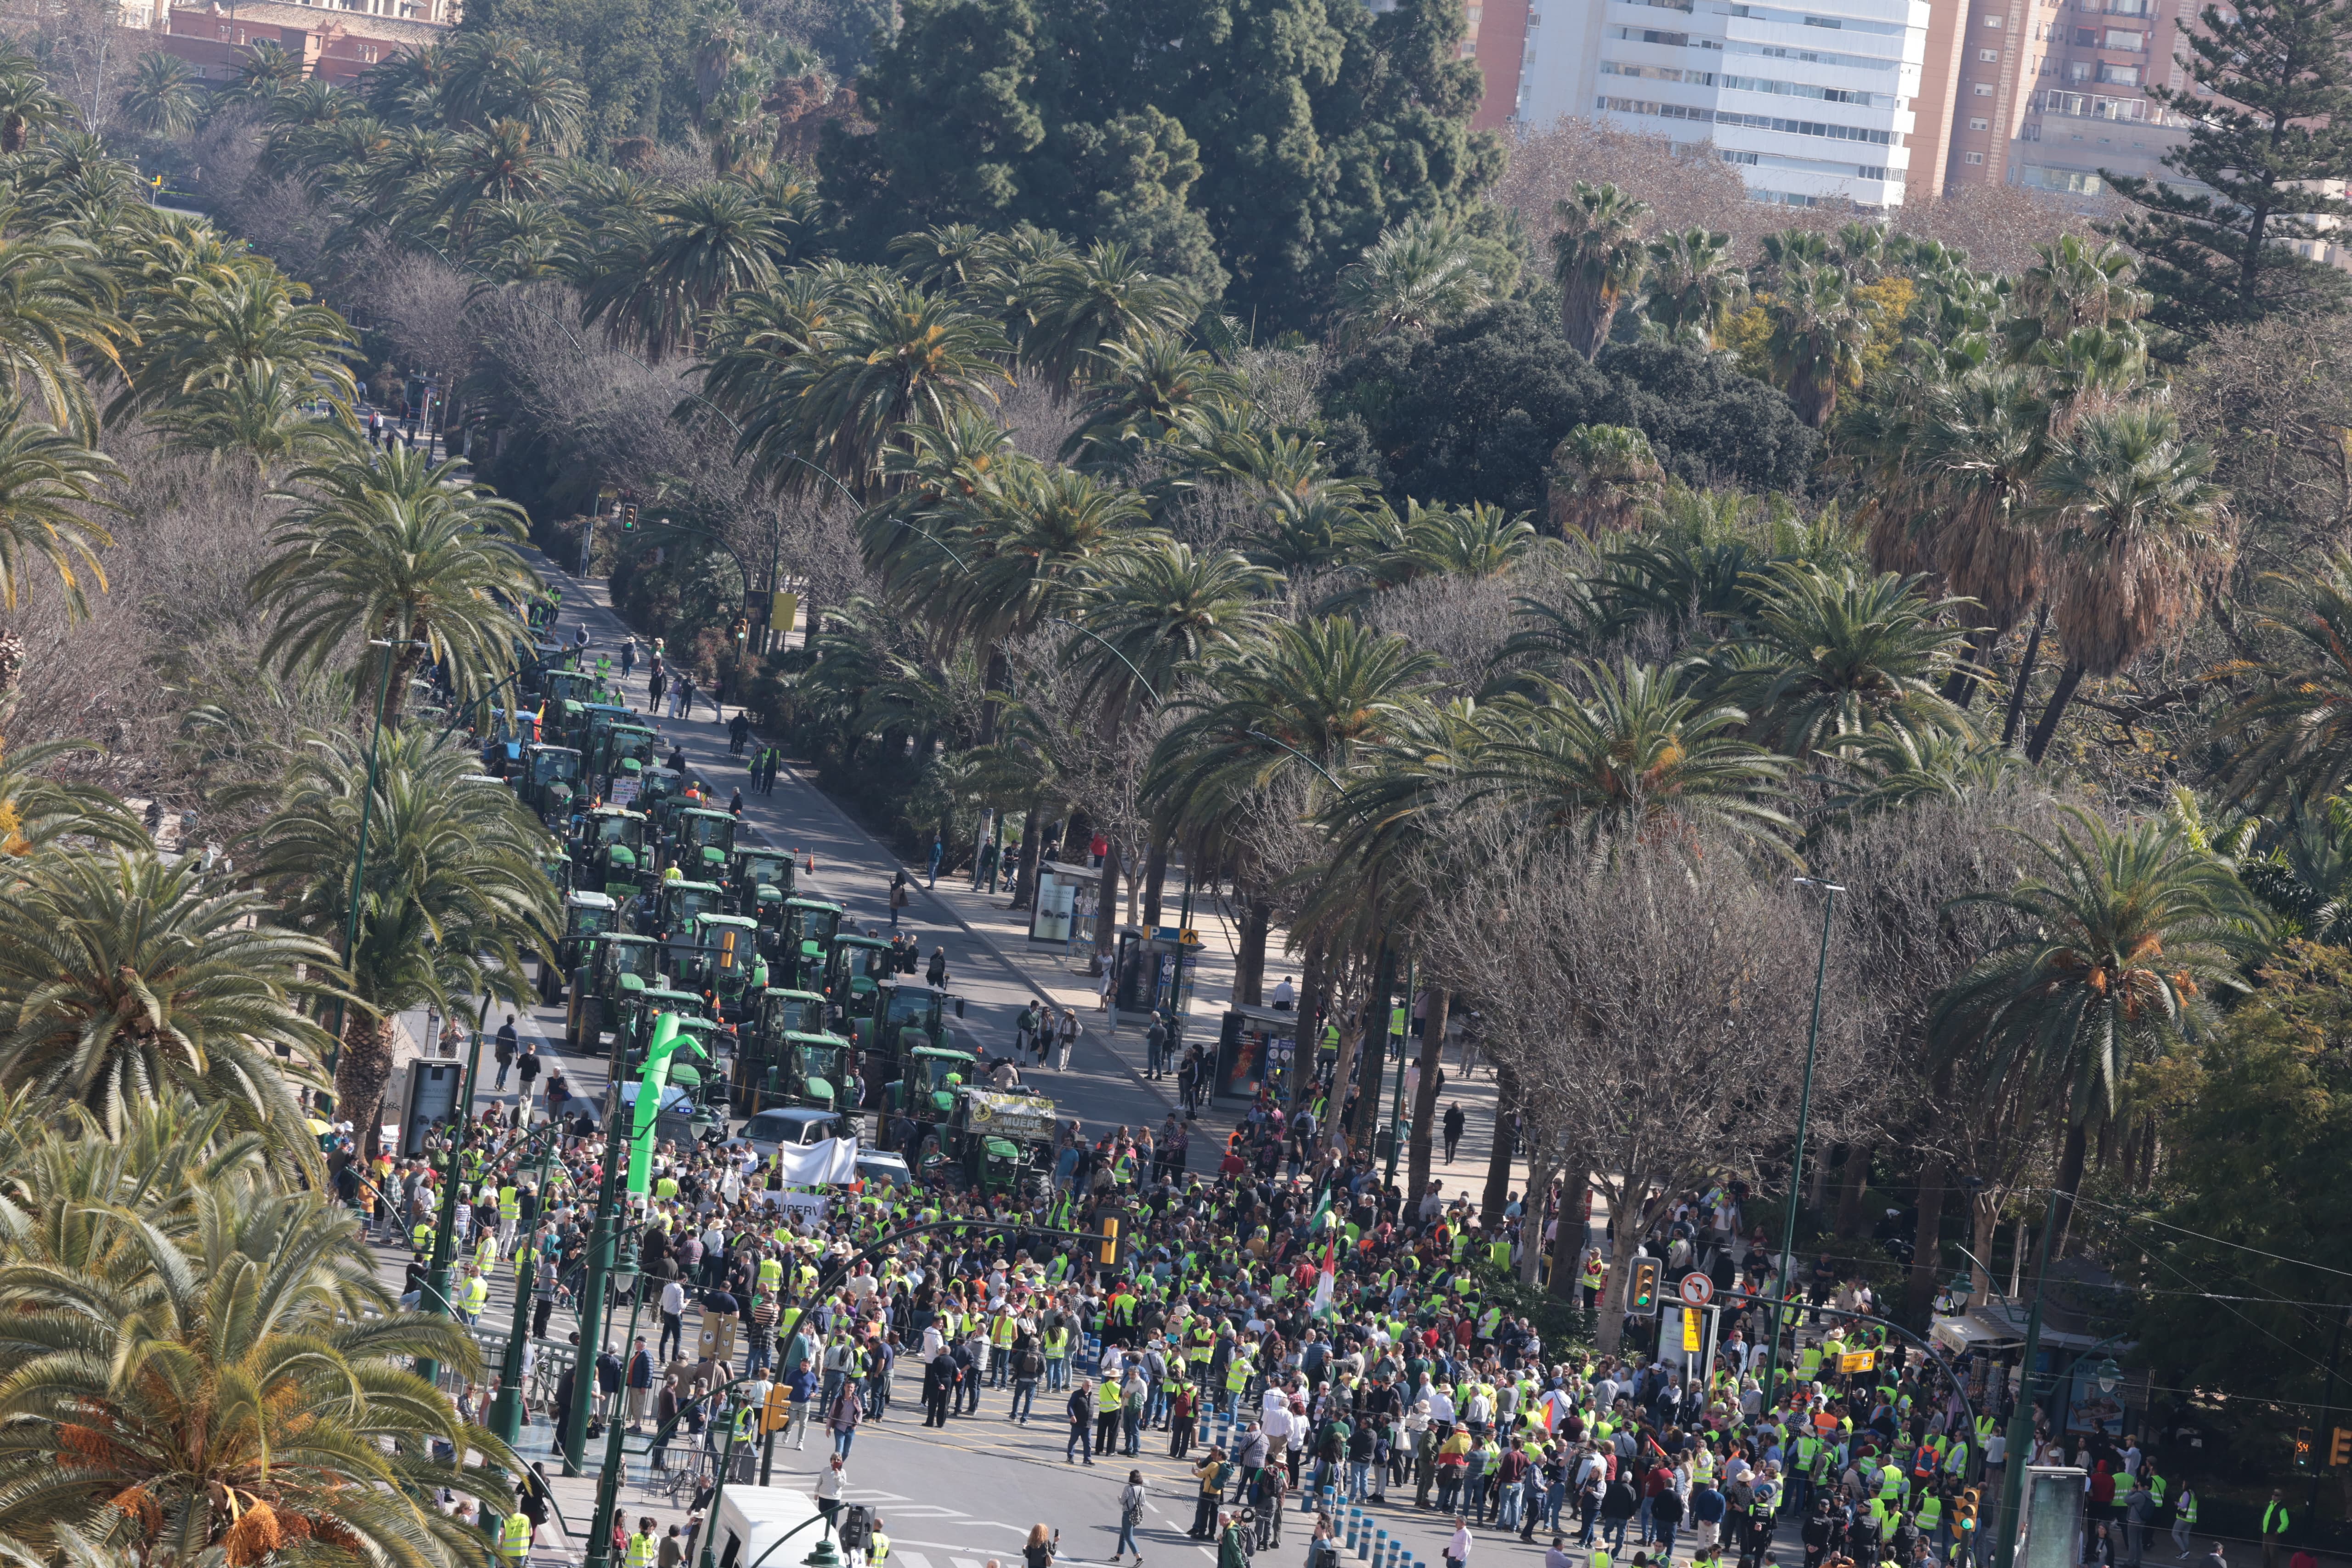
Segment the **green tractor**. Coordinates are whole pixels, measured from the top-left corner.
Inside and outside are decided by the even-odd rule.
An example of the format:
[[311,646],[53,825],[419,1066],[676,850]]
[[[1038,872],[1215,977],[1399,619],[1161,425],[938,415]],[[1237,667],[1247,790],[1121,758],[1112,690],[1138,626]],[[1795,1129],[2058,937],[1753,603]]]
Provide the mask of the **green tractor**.
[[565,1026],[566,1049],[594,1055],[605,1028],[618,1028],[625,997],[648,989],[658,977],[658,944],[648,937],[614,931],[596,942],[593,963],[572,972]]
[[640,795],[645,770],[651,767],[658,752],[659,738],[654,731],[635,723],[616,723],[603,735],[597,750],[589,755],[589,776],[598,782],[604,798],[612,799],[617,786],[630,781],[638,781]]
[[665,878],[647,894],[637,899],[636,931],[663,941],[690,942],[696,915],[720,912],[721,889],[715,884]]
[[562,835],[581,799],[582,759],[578,751],[566,747],[534,743],[525,748],[518,787],[520,797],[548,828]]
[[785,900],[781,923],[772,927],[762,923],[763,939],[770,942],[771,984],[789,989],[822,990],[825,954],[835,941],[844,911],[840,906],[814,900],[794,898]]
[[567,705],[610,704],[612,700],[599,679],[591,672],[569,668],[550,668],[543,674],[541,684],[541,695],[550,706],[551,717]]
[[749,917],[716,912],[697,914],[693,920],[694,945],[672,972],[680,987],[691,987],[715,998],[721,1017],[741,1016],[745,994],[755,977],[755,968],[765,967],[757,952],[758,923]]
[[574,849],[581,880],[601,888],[614,899],[626,899],[635,895],[649,869],[646,863],[646,819],[643,813],[611,805],[599,805],[589,810]]
[[596,944],[615,930],[618,907],[614,900],[599,891],[575,890],[565,894],[565,930],[557,945],[553,962],[542,960],[539,967],[538,994],[542,1003],[551,1004],[562,998],[566,986],[566,977],[593,963]]
[[761,918],[762,910],[772,908],[775,919],[781,921],[783,901],[794,893],[796,866],[790,852],[768,847],[737,844],[727,880],[731,912]]
[[[878,984],[866,1016],[844,1023],[843,1031],[853,1040],[865,1064],[865,1077],[869,1085],[887,1085],[902,1078],[908,1054],[919,1048],[945,1048],[949,1043],[944,1016],[950,998],[946,993],[903,978]],[[952,998],[958,1017],[963,1016],[963,999]]]
[[[934,1127],[946,1125],[955,1110],[956,1091],[974,1082],[978,1073],[977,1059],[970,1053],[931,1047],[917,1047],[901,1057],[898,1077],[881,1085],[880,1109],[884,1113],[883,1146],[888,1149],[894,1131],[891,1124],[900,1116]],[[868,1079],[873,1081],[870,1062]]]
[[895,956],[890,943],[878,938],[851,934],[837,935],[828,952],[823,989],[835,1009],[835,1016],[847,1025],[874,1014],[878,988],[890,982]]
[[681,795],[685,787],[683,776],[677,771],[667,767],[648,765],[639,773],[639,788],[636,799],[632,804],[635,808],[647,814],[649,819],[657,819],[664,802]]
[[1051,1193],[1057,1112],[1054,1102],[1046,1097],[964,1085],[952,1091],[952,1105],[940,1128],[938,1142],[921,1151],[919,1173],[928,1180],[956,1173],[972,1192],[1018,1202],[1044,1202]]
[[715,879],[724,876],[730,868],[737,825],[735,817],[727,811],[693,807],[674,811],[665,828],[663,865],[677,867],[688,876]]
[[[755,1028],[737,1062],[735,1107],[745,1117],[780,1106],[808,1106],[833,1110],[848,1093],[851,1065],[849,1042],[831,1033],[789,1028],[767,1034]],[[772,1016],[780,1021],[790,1016],[792,1008],[772,1009]],[[771,1008],[761,1006],[762,1020],[772,1016]]]

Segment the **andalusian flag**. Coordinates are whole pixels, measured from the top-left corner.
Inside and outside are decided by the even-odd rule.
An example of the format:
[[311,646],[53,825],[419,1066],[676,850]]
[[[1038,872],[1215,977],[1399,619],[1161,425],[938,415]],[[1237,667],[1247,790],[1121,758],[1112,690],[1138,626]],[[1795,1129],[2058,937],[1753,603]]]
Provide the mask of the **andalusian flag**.
[[1333,1298],[1336,1281],[1336,1241],[1328,1242],[1313,1298],[1313,1311],[1316,1316],[1322,1316],[1329,1310]]

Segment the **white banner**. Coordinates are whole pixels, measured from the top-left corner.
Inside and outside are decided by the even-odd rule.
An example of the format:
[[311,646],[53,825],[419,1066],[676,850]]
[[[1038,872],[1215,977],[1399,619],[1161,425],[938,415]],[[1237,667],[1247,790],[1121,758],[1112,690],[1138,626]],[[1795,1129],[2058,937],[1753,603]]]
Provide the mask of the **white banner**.
[[809,1145],[783,1147],[778,1153],[779,1170],[783,1184],[797,1186],[815,1186],[856,1181],[856,1162],[859,1144],[856,1139],[831,1139]]

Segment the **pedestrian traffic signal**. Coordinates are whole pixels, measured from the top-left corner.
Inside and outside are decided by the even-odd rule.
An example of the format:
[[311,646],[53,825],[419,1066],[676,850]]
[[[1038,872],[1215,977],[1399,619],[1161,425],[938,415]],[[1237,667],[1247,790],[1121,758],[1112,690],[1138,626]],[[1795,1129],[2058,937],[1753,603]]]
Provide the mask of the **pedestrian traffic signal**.
[[2300,1470],[2309,1470],[2313,1461],[2313,1430],[2307,1426],[2295,1428],[2294,1443],[2294,1468]]
[[1628,1310],[1634,1315],[1654,1315],[1657,1310],[1660,1266],[1655,1259],[1639,1259],[1634,1262],[1628,1295]]
[[2332,1429],[2328,1462],[2329,1468],[2340,1468],[2352,1465],[2352,1428],[2338,1427]]

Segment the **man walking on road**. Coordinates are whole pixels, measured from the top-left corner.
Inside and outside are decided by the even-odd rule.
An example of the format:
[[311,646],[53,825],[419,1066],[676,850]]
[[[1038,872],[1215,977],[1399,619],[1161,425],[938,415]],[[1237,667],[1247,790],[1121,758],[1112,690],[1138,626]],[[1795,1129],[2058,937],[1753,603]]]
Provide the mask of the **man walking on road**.
[[495,1057],[497,1070],[494,1092],[503,1092],[519,1047],[519,1037],[516,1026],[516,1016],[510,1014],[495,1037]]
[[1155,1080],[1160,1079],[1163,1075],[1164,1054],[1168,1032],[1164,1020],[1156,1013],[1146,1035],[1147,1057],[1146,1079]]

